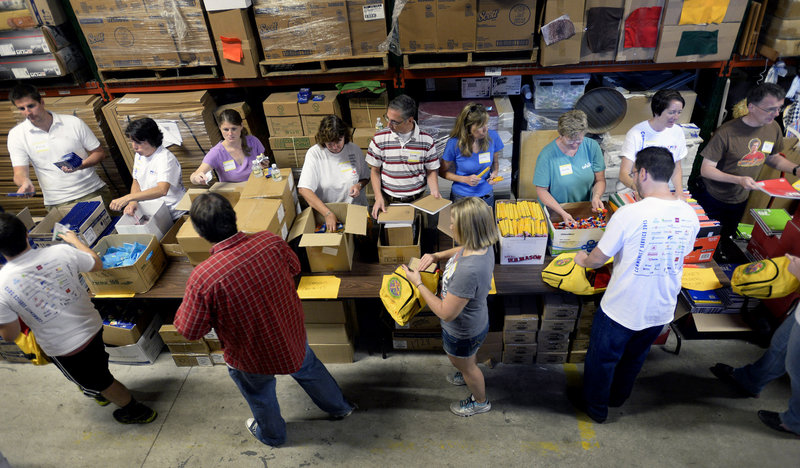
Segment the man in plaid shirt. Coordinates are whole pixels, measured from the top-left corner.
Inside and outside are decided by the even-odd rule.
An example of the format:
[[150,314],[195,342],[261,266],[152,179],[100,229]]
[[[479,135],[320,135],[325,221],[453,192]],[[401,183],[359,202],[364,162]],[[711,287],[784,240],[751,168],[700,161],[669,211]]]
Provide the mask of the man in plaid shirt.
[[356,408],[344,398],[338,385],[307,344],[302,306],[296,291],[293,277],[300,272],[299,260],[283,239],[267,231],[249,235],[237,231],[235,212],[229,202],[219,194],[209,193],[197,197],[191,205],[190,220],[200,236],[212,243],[211,256],[194,269],[188,280],[183,301],[175,316],[174,326],[188,340],[200,339],[214,327],[224,348],[224,356],[230,375],[249,404],[254,417],[247,420],[246,425],[251,434],[266,445],[279,446],[286,442],[286,428],[276,397],[274,374],[289,374],[300,384],[316,405],[336,419],[343,419]]

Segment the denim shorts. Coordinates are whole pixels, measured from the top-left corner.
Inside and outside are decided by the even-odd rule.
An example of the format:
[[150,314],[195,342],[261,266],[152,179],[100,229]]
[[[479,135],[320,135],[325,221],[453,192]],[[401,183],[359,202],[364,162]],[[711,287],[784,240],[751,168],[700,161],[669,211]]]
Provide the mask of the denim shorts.
[[487,324],[486,328],[479,334],[471,338],[467,338],[463,339],[454,337],[449,334],[443,329],[442,331],[443,347],[446,353],[451,356],[461,358],[467,358],[474,355],[484,341],[489,331],[489,325]]

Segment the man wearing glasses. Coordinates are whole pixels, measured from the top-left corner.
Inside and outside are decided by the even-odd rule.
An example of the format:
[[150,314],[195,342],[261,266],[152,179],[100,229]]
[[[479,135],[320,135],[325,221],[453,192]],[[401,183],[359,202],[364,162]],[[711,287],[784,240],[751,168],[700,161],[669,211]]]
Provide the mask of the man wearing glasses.
[[748,114],[725,123],[717,130],[701,153],[704,159],[701,168],[701,177],[692,193],[710,217],[719,221],[722,226],[722,237],[726,238],[735,232],[746,206],[750,190],[759,190],[755,179],[765,163],[773,168],[796,175],[798,167],[779,154],[782,147],[782,130],[774,118],[779,115],[784,102],[785,91],[779,86],[771,83],[764,83],[748,90],[747,99]]
[[372,215],[375,219],[380,212],[386,212],[386,206],[392,203],[409,203],[421,198],[425,191],[426,185],[430,186],[431,193],[435,198],[440,198],[438,183],[438,169],[440,164],[436,151],[434,139],[431,135],[421,130],[415,122],[416,102],[407,95],[401,95],[390,101],[385,118],[389,128],[378,131],[371,141],[365,158],[371,169],[370,177],[375,197],[375,203],[372,210]]

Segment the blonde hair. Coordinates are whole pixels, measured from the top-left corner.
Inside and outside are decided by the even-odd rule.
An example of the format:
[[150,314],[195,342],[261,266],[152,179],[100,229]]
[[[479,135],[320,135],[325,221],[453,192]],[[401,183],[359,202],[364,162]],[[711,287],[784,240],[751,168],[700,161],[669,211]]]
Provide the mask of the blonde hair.
[[[485,107],[481,104],[469,103],[462,110],[458,116],[454,127],[450,134],[450,138],[458,138],[458,147],[461,154],[467,157],[472,156],[472,146],[474,139],[471,133],[471,129],[474,124],[480,127],[488,124],[489,120],[489,115]],[[480,151],[483,152],[487,150],[491,139],[488,136],[480,141]]]
[[455,240],[469,250],[477,250],[491,246],[499,240],[499,232],[494,220],[491,209],[483,200],[476,197],[466,197],[457,201],[452,205],[451,216],[453,224]]
[[587,117],[583,111],[579,110],[570,110],[560,116],[558,122],[558,131],[559,135],[570,138],[586,131],[588,126]]

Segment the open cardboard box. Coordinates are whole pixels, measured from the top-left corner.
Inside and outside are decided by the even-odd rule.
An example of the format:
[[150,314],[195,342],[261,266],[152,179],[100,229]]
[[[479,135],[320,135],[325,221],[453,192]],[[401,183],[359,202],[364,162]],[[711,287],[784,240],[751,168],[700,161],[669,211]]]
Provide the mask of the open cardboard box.
[[100,239],[93,249],[100,256],[104,255],[108,248],[112,246],[119,247],[126,243],[132,243],[137,242],[146,246],[146,248],[133,265],[103,269],[99,271],[83,273],[82,274],[89,288],[93,294],[122,294],[147,292],[154,284],[166,267],[166,258],[158,240],[151,234],[117,234],[107,236]]
[[251,174],[249,178],[245,183],[241,191],[241,199],[248,199],[255,198],[262,199],[274,199],[278,200],[282,203],[284,212],[282,216],[286,218],[285,223],[287,226],[291,226],[297,215],[296,207],[297,201],[294,180],[291,168],[281,168],[280,172],[282,176],[282,180],[277,180],[267,177],[256,177]]
[[220,194],[224,197],[233,205],[237,203],[246,182],[218,182],[207,188],[189,188],[176,206],[176,210],[185,211],[189,211],[191,207],[191,203],[201,194],[211,192]]
[[[106,228],[111,223],[111,219],[106,209],[101,197],[95,197],[87,202],[100,201],[99,205],[85,220],[77,229],[73,228],[82,242],[89,246],[94,245],[100,235]],[[62,218],[68,214],[77,203],[54,208],[29,232],[28,237],[38,247],[45,247],[57,244],[62,240],[53,240],[53,229],[56,223],[62,220]]]
[[381,229],[385,235],[385,245],[392,246],[408,246],[414,244],[414,225],[415,217],[413,205],[389,205],[385,212],[379,213],[377,221],[381,225]]
[[[377,247],[378,251],[378,260],[380,264],[401,264],[410,262],[412,258],[419,258],[421,255],[420,231],[419,227],[422,223],[422,219],[421,214],[416,214],[414,222],[418,228],[414,231],[413,226],[408,229],[408,238],[406,238],[405,228],[398,227],[387,229],[387,224],[382,225]],[[389,245],[383,245],[384,231],[389,240]],[[391,231],[397,231],[401,230],[404,232],[395,234],[393,239]],[[414,213],[412,208],[411,213]]]
[[[548,227],[548,231],[551,239],[550,248],[550,253],[554,256],[562,253],[582,250],[591,251],[605,232],[605,228],[573,229],[555,229],[553,225],[562,221],[560,214],[552,213],[549,208],[545,207],[545,213],[547,217]],[[562,203],[560,206],[576,220],[585,219],[597,214],[592,211],[591,202]],[[611,214],[607,214],[606,222],[610,218]]]
[[[506,237],[501,236],[499,242],[500,264],[507,265],[516,265],[543,264],[549,236]],[[495,213],[497,205],[504,203],[515,203],[514,201],[506,200],[497,200],[495,204]],[[495,220],[496,224],[499,220],[495,214]],[[537,203],[534,199],[529,201]]]
[[328,207],[344,225],[344,233],[315,233],[316,226],[324,223],[324,218],[312,208],[306,208],[297,218],[289,233],[287,241],[291,241],[296,238],[300,238],[299,246],[306,249],[310,268],[312,272],[342,271],[351,271],[354,251],[354,242],[353,235],[366,235],[367,230],[368,212],[366,207],[344,203],[329,203]]
[[137,210],[137,215],[150,217],[147,221],[138,224],[136,220],[133,216],[123,214],[114,227],[118,234],[154,234],[160,242],[174,224],[168,208],[162,200],[147,200],[139,202]]

